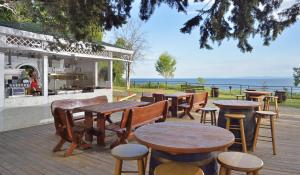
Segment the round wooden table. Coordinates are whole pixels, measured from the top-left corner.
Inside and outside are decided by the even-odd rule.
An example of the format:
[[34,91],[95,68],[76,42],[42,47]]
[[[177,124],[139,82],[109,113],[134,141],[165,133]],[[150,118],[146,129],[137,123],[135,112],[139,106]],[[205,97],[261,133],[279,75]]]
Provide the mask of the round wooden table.
[[[232,100],[218,100],[213,102],[214,104],[220,108],[218,120],[218,126],[225,128],[226,126],[226,120],[224,115],[227,113],[240,113],[245,115],[244,124],[245,133],[247,148],[248,150],[252,150],[253,144],[254,134],[255,132],[256,122],[254,114],[255,114],[255,109],[258,108],[259,104],[260,103],[252,101]],[[229,149],[233,150],[237,150],[241,151],[243,146],[239,145],[235,144],[236,145],[232,145]],[[238,131],[234,131],[234,133],[235,137],[240,138],[240,132]],[[236,121],[233,121],[232,124],[237,124]]]
[[249,100],[249,97],[252,97],[250,96],[255,97],[263,97],[269,95],[273,94],[271,93],[273,92],[263,91],[244,91],[245,95],[246,93],[246,99]]
[[139,142],[152,148],[150,163],[150,167],[149,174],[153,175],[155,167],[162,163],[170,161],[177,161],[193,163],[201,167],[206,174],[217,175],[217,163],[212,152],[220,150],[223,150],[233,144],[234,140],[234,136],[231,132],[219,127],[209,125],[205,125],[197,123],[187,122],[162,122],[143,126],[137,129],[134,133],[136,138]]
[[255,96],[268,95],[272,94],[272,92],[264,91],[244,91],[244,93]]

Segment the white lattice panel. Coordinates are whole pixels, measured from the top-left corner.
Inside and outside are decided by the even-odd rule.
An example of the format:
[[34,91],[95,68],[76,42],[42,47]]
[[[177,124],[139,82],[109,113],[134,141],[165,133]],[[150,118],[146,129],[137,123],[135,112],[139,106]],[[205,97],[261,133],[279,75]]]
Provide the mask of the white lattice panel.
[[[46,48],[47,44],[46,41],[39,40],[30,38],[23,37],[12,35],[6,35],[6,39],[5,41],[7,45],[19,46],[37,49],[40,49],[47,50]],[[117,52],[114,52],[106,50],[99,51],[95,52],[91,50],[93,49],[87,48],[76,47],[72,46],[62,50],[64,52],[72,53],[76,54],[76,53],[89,55],[107,57],[112,58],[114,57],[126,60],[130,60],[130,55],[125,54]]]
[[77,53],[91,55],[99,56],[108,57],[112,57],[112,52],[103,50],[104,51],[95,52],[90,49],[86,49],[75,47],[69,47],[63,50],[66,52],[75,53]]
[[12,35],[7,35],[6,38],[6,44],[20,46],[28,47],[33,48],[38,48],[43,49],[43,44],[41,40],[29,39],[30,38],[19,37]]

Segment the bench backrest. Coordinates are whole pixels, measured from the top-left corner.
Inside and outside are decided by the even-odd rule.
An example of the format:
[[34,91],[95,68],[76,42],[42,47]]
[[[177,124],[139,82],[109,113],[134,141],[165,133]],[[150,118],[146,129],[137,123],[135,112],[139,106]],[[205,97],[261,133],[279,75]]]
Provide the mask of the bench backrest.
[[103,104],[108,102],[108,100],[106,96],[97,96],[97,97],[85,99],[73,99],[57,100],[52,102],[51,105],[51,112],[54,118],[54,122],[56,130],[59,128],[57,127],[60,116],[57,116],[56,112],[55,114],[55,109],[58,108],[62,108],[60,109],[71,111],[72,113],[81,112],[81,111],[76,110],[76,108],[86,106],[99,104]]
[[167,116],[168,110],[168,102],[166,101],[161,101],[146,106],[133,108],[134,109],[127,110],[123,113],[123,117],[121,123],[121,128],[126,128],[127,132],[129,132],[129,133],[139,127],[146,124],[152,123],[159,120],[161,121],[165,121]]
[[154,99],[155,102],[157,102],[165,100],[165,95],[163,94],[157,93],[153,93],[152,95]]
[[194,94],[193,105],[199,105],[197,106],[201,105],[201,107],[205,107],[207,103],[208,99],[208,92],[199,92],[201,93],[196,93]]
[[73,111],[75,108],[92,105],[107,103],[108,101],[107,97],[105,96],[97,96],[97,97],[85,99],[73,99],[57,100],[52,102],[51,107],[51,111],[53,116],[54,116],[54,112],[55,108],[59,107],[63,109],[71,110],[74,112],[80,112],[78,111]]
[[141,96],[140,101],[145,102],[155,103],[154,102],[154,97],[150,96],[152,97],[148,96]]

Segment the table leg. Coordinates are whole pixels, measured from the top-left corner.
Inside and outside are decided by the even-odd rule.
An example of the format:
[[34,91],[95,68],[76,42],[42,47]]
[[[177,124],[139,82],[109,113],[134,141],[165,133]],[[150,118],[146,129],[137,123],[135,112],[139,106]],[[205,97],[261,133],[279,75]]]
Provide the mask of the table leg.
[[97,143],[98,145],[102,145],[105,146],[105,125],[106,119],[105,115],[101,114],[97,114],[97,129],[98,129],[100,133],[97,136]]
[[171,108],[172,112],[171,110],[172,116],[173,117],[177,117],[178,105],[178,99],[176,98],[172,98],[172,104]]
[[85,112],[85,117],[84,124],[86,129],[85,136],[85,140],[92,143],[93,139],[93,114],[90,112]]

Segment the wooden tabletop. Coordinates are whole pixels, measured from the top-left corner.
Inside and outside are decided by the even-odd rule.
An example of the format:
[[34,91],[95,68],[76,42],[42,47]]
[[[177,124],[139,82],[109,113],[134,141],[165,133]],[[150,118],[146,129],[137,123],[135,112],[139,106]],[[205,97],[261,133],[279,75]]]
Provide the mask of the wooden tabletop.
[[234,140],[234,135],[229,131],[219,127],[197,123],[187,122],[162,122],[143,126],[137,129],[134,133],[138,141],[156,150],[163,151],[171,153],[183,154],[188,153],[207,153],[223,149],[233,144]]
[[175,92],[177,93],[169,94],[165,94],[165,97],[168,98],[178,98],[185,97],[193,95],[193,93],[189,93],[179,92]]
[[246,109],[258,107],[260,104],[257,102],[253,101],[237,100],[217,100],[212,103],[221,108],[225,108],[240,109]]
[[132,108],[140,106],[144,106],[149,104],[149,102],[145,102],[131,101],[121,101],[119,102],[112,102],[103,104],[87,106],[78,108],[79,110],[87,112],[99,113],[103,114],[116,112],[126,110],[124,109]]
[[251,95],[267,95],[272,94],[272,92],[264,91],[244,91],[244,93]]

